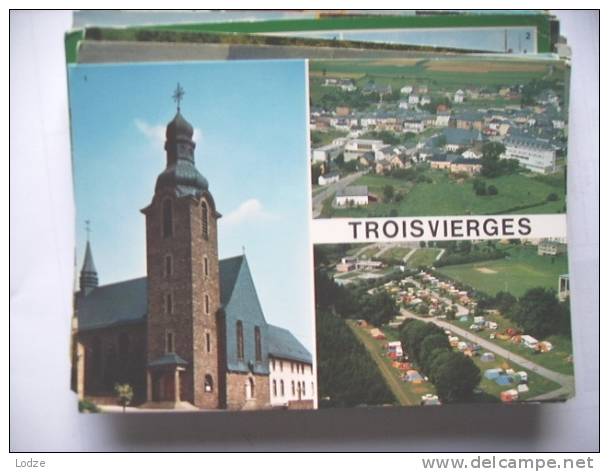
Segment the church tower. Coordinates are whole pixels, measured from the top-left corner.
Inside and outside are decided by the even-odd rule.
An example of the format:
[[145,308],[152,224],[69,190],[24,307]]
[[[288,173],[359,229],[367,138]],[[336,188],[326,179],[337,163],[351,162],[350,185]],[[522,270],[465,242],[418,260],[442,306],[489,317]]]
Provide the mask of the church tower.
[[177,103],[177,113],[166,129],[166,168],[158,176],[152,201],[143,211],[146,220],[148,300],[147,339],[147,394],[149,402],[158,402],[162,406],[180,407],[180,402],[188,402],[201,409],[215,409],[223,406],[220,393],[223,383],[219,354],[219,322],[220,294],[217,228],[218,213],[206,180],[195,167],[194,154],[193,128],[181,114],[180,105],[184,92],[179,83],[173,98]]
[[80,273],[79,284],[81,294],[87,295],[98,286],[98,276],[93,259],[93,258],[88,237],[87,240],[85,254],[83,265]]

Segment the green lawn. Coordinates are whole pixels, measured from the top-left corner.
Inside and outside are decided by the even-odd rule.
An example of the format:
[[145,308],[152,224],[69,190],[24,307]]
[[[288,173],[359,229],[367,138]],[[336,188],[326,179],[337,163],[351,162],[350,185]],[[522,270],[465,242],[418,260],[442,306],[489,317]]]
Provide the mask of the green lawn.
[[398,246],[387,251],[382,254],[381,257],[383,259],[389,260],[397,262],[402,262],[404,257],[412,251],[417,249],[405,247]]
[[[392,211],[401,216],[438,216],[480,214],[546,214],[563,212],[565,203],[564,173],[560,173],[542,178],[526,173],[503,176],[493,179],[483,179],[487,185],[494,185],[498,190],[498,194],[493,196],[476,196],[472,188],[472,178],[460,182],[450,179],[446,170],[429,170],[425,172],[434,183],[415,183],[393,178],[376,175],[364,175],[352,185],[368,185],[370,193],[377,195],[378,201],[365,207],[338,209],[330,208],[330,215],[335,217],[390,216]],[[402,202],[382,203],[382,190],[387,185],[392,185],[396,191],[405,194]],[[550,193],[555,193],[558,197],[557,201],[549,202],[545,200]]]
[[418,248],[414,254],[410,256],[407,262],[407,266],[415,268],[421,266],[433,266],[437,256],[441,251],[440,249],[432,248]]
[[334,139],[345,136],[349,133],[346,131],[337,130],[331,129],[333,130],[324,131],[312,130],[311,133],[312,148],[317,148],[331,143]]
[[559,389],[560,385],[533,372],[523,368],[516,364],[508,362],[507,360],[499,356],[495,356],[495,360],[491,362],[482,362],[479,357],[472,357],[472,359],[482,372],[482,379],[479,386],[487,394],[495,397],[500,401],[500,392],[514,388],[518,385],[514,383],[507,385],[499,385],[494,380],[490,380],[484,377],[484,372],[488,369],[497,368],[508,369],[510,368],[517,372],[524,371],[528,373],[528,380],[529,392],[520,395],[518,400],[524,400]]
[[509,256],[504,259],[442,267],[438,269],[442,274],[452,279],[460,281],[488,294],[493,295],[500,291],[507,291],[518,297],[523,295],[527,290],[536,287],[545,287],[556,291],[558,286],[558,276],[568,272],[567,254],[556,256],[538,256],[535,246],[524,246],[520,245],[508,249]]
[[[507,340],[502,340],[496,337],[492,342],[510,351],[534,362],[553,371],[569,375],[573,375],[573,362],[568,359],[572,356],[572,344],[571,340],[564,336],[551,336],[545,339],[554,345],[552,351],[545,353],[537,353],[525,346],[515,344]],[[490,321],[495,321],[498,325],[497,333],[504,332],[508,327],[519,328],[514,323],[500,315],[489,314],[484,317]],[[449,322],[463,329],[473,332],[469,329],[470,323],[474,321],[471,318],[466,324],[455,320]],[[475,332],[478,335],[488,338],[491,331],[486,330],[482,332]]]
[[435,389],[432,383],[426,382],[417,385],[402,381],[400,377],[401,372],[392,366],[392,360],[386,356],[383,344],[398,339],[395,331],[382,329],[387,337],[387,340],[377,340],[372,337],[367,329],[358,327],[353,320],[347,320],[347,324],[353,331],[356,336],[364,345],[377,365],[387,384],[402,406],[403,405],[408,405],[412,406],[419,405],[421,400],[421,396],[430,393],[435,395]]

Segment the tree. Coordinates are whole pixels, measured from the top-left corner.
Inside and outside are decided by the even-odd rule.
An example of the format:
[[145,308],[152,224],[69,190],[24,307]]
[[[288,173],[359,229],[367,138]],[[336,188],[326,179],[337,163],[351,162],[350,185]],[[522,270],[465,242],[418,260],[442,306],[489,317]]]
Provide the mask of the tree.
[[123,406],[123,412],[125,412],[127,407],[131,402],[133,398],[134,393],[131,385],[127,384],[120,384],[116,383],[114,387],[114,390],[118,398],[119,405]]
[[436,356],[430,368],[430,377],[435,385],[439,398],[445,403],[461,402],[471,399],[474,390],[481,381],[481,374],[480,370],[470,358],[459,352],[449,351],[445,353],[441,353]]
[[528,290],[509,313],[510,318],[521,326],[525,332],[541,338],[557,333],[557,319],[561,309],[555,293],[551,290],[540,287]]
[[450,350],[451,348],[446,335],[444,333],[440,334],[433,334],[426,337],[421,344],[420,348],[419,363],[422,371],[428,375],[429,375],[429,370],[437,352],[435,351],[441,351]]
[[389,202],[391,202],[395,192],[394,187],[391,185],[388,185],[384,186],[383,191],[384,201],[388,203]]
[[481,174],[485,177],[493,178],[501,175],[500,155],[505,152],[505,147],[503,144],[496,142],[490,142],[483,145],[482,151],[483,155],[481,159]]
[[549,202],[557,201],[558,199],[558,195],[555,193],[553,192],[547,195],[546,199]]
[[311,167],[311,181],[313,185],[317,185],[318,183],[319,176],[321,175],[321,171],[322,167],[321,164],[313,164]]
[[428,323],[418,320],[411,320],[404,324],[400,334],[400,339],[402,343],[406,348],[410,356],[415,362],[419,362],[419,357],[420,347],[424,339],[428,336],[436,334],[440,334],[444,335],[444,331],[439,327],[432,323]]

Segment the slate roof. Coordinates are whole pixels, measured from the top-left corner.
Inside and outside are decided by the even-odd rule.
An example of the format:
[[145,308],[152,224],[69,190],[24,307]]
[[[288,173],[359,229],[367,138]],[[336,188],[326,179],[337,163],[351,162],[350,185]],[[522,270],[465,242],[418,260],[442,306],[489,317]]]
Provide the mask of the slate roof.
[[142,277],[117,283],[96,287],[86,297],[77,292],[77,307],[79,330],[89,330],[141,322],[145,319],[147,312],[147,294],[148,286],[146,277]]
[[368,196],[368,186],[349,186],[342,189],[338,190],[336,194],[337,197],[347,197],[364,196]]
[[89,241],[87,241],[85,255],[83,264],[82,268],[82,272],[86,272],[95,273],[97,272],[95,266],[92,254],[90,247]]
[[312,364],[312,355],[294,336],[289,330],[268,324],[267,327],[268,337],[267,342],[269,355],[274,357],[298,361]]
[[189,363],[178,355],[174,353],[169,353],[155,360],[148,363],[149,368],[150,367],[173,366],[178,365],[186,365]]

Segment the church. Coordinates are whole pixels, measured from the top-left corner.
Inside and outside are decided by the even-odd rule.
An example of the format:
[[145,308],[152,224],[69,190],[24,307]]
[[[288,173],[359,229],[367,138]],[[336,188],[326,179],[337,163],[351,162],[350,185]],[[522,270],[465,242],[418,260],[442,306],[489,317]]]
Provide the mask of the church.
[[183,92],[179,85],[174,98],[178,104],[176,115],[166,128],[166,167],[158,176],[150,204],[141,211],[145,217],[146,233],[147,275],[143,277],[100,286],[91,245],[88,238],[76,295],[73,322],[72,356],[73,360],[72,386],[80,398],[99,404],[116,403],[113,391],[115,383],[130,384],[134,391],[133,405],[152,409],[248,410],[274,408],[307,409],[316,407],[316,375],[311,354],[289,330],[267,323],[245,255],[220,260],[218,254],[218,211],[207,180],[195,166],[193,128],[181,114],[180,102]]

